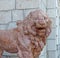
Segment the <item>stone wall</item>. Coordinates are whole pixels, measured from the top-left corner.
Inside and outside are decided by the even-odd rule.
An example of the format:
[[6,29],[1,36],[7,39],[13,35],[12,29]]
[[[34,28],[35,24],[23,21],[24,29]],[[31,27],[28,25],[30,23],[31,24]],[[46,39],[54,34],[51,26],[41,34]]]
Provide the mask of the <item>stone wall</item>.
[[58,35],[59,33],[58,38],[57,48],[58,52],[58,58],[60,58],[60,0],[58,0],[58,7],[59,11],[58,9],[59,19],[59,26],[58,31],[59,29]]
[[48,38],[47,43],[47,58],[58,58],[57,48],[58,38],[59,36],[58,31],[59,25],[59,21],[58,8],[58,1],[56,0],[48,0],[47,3],[47,13],[52,20],[52,32]]

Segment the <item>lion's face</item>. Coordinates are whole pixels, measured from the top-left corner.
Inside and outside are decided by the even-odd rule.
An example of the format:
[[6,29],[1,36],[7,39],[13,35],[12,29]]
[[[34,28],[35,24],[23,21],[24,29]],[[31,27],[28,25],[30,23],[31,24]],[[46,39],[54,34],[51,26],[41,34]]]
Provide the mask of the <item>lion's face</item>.
[[38,32],[40,36],[44,36],[44,34],[47,38],[48,37],[51,31],[51,21],[49,17],[46,15],[48,14],[46,14],[41,10],[35,10],[37,11],[30,12],[30,14],[26,17],[30,19],[27,20],[31,19],[30,20],[32,23],[30,25],[33,23],[34,24],[36,25],[32,27],[35,27],[37,31],[37,34]]

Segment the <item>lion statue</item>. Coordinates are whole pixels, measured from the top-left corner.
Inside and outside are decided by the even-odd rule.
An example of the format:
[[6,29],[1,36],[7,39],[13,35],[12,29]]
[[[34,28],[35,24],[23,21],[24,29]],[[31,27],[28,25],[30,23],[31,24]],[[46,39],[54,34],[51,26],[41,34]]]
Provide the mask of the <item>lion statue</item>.
[[24,20],[19,20],[16,22],[17,26],[17,27],[12,29],[6,30],[0,30],[0,58],[1,58],[4,51],[11,53],[18,53],[16,54],[20,57],[18,58],[38,58],[46,43],[46,40],[49,35],[51,32],[51,21],[49,17],[46,15],[48,14],[46,14],[41,10],[37,10],[30,12],[28,16],[27,14],[27,18],[26,16]]

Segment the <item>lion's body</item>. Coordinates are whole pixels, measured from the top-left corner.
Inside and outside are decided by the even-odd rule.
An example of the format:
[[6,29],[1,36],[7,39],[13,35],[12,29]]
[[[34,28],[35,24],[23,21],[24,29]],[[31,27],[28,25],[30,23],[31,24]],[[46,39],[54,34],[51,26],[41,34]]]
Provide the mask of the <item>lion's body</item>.
[[10,53],[17,53],[20,58],[35,58],[39,57],[39,55],[43,49],[44,45],[45,47],[47,37],[48,37],[51,31],[51,22],[47,15],[44,14],[40,11],[42,10],[38,10],[31,12],[24,20],[20,21],[20,20],[15,23],[17,23],[17,27],[9,30],[0,30],[0,58],[1,58],[3,51],[6,51]]
[[8,52],[17,52],[17,48],[15,38],[17,37],[15,32],[10,30],[6,31],[7,30],[3,31],[5,30],[0,30],[0,48]]

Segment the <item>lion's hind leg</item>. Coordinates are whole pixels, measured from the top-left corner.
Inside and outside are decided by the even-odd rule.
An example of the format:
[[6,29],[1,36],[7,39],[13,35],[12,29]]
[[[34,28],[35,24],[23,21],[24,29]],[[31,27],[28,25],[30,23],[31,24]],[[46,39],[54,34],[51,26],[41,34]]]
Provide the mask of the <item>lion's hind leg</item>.
[[2,58],[3,51],[4,50],[0,49],[0,58]]

